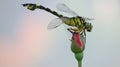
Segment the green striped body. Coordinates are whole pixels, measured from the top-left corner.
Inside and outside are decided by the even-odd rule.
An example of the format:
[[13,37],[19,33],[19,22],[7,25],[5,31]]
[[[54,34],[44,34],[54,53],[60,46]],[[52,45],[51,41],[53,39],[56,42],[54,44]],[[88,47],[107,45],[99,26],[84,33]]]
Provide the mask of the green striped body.
[[[85,20],[83,18],[79,17],[73,17],[71,18],[63,19],[63,22],[68,25],[70,26],[74,26],[78,28],[78,29],[82,31],[85,27]],[[63,18],[64,18],[64,17],[63,16]]]

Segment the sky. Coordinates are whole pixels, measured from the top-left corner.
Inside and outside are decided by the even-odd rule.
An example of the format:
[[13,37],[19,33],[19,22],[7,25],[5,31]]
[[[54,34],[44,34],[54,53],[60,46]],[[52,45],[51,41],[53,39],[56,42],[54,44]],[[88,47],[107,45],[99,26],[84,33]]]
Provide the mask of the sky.
[[65,4],[74,11],[80,16],[82,16],[90,18],[94,18],[96,20],[90,21],[86,21],[93,24],[93,28],[92,32],[87,32],[86,47],[84,53],[83,63],[83,67],[119,67],[120,57],[119,59],[120,51],[119,53],[120,41],[120,29],[119,31],[120,25],[120,19],[119,21],[120,15],[120,1],[118,0],[51,0],[8,0],[10,1],[5,0],[1,0],[0,3],[0,9],[1,7],[0,16],[0,67],[77,67],[77,62],[75,58],[74,59],[74,54],[71,52],[70,47],[71,42],[70,41],[71,36],[69,32],[67,31],[65,26],[64,24],[55,29],[51,30],[47,30],[47,26],[51,20],[57,18],[57,17],[45,11],[41,10],[30,11],[23,7],[21,4],[26,3],[33,3],[40,4],[51,9],[56,11],[59,13],[69,17],[71,15],[61,12],[56,9],[56,5],[60,3],[64,3]]

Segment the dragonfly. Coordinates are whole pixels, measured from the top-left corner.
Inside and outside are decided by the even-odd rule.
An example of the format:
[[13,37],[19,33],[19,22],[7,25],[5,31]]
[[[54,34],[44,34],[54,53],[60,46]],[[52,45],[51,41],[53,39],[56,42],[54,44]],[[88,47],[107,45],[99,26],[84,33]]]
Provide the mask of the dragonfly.
[[90,23],[86,21],[93,20],[95,19],[91,18],[88,18],[80,16],[66,5],[63,3],[61,3],[56,6],[59,11],[71,14],[73,17],[68,17],[61,15],[63,14],[58,14],[57,12],[52,10],[49,8],[43,7],[45,6],[30,3],[25,3],[27,4],[21,4],[25,7],[28,7],[26,8],[32,11],[34,11],[36,9],[41,9],[46,11],[58,17],[58,18],[53,19],[50,23],[49,23],[47,28],[49,29],[53,29],[58,27],[64,23],[65,24],[72,27],[68,28],[69,32],[70,31],[78,32],[86,38],[86,31],[89,32],[91,32],[93,27],[94,26]]

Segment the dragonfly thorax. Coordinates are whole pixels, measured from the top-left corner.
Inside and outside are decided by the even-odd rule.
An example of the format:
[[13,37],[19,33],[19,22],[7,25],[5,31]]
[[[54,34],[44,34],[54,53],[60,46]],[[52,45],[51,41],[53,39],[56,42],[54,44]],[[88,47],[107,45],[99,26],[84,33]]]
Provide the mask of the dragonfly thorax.
[[65,24],[69,25],[70,26],[74,26],[80,28],[83,26],[84,26],[85,20],[80,17],[75,17],[67,18],[69,17],[65,17],[61,18]]

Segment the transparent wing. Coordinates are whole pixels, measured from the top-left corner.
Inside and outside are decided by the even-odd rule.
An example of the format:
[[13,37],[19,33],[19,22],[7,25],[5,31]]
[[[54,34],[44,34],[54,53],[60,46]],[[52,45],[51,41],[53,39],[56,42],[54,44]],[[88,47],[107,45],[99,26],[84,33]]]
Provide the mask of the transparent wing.
[[[59,11],[65,12],[71,14],[73,16],[79,16],[79,15],[72,10],[66,5],[62,3],[60,4],[59,4],[56,6]],[[86,21],[93,20],[95,19],[91,18],[88,18],[80,16],[80,17],[84,18]]]
[[[92,20],[94,20],[94,18],[90,18],[82,17],[83,18],[87,21]],[[80,17],[81,17],[81,16],[80,15]]]
[[78,16],[78,14],[73,11],[66,5],[62,3],[60,4],[59,4],[56,6],[59,11],[65,12],[71,14],[73,16]]
[[61,25],[63,22],[60,18],[55,18],[57,19],[54,19],[49,23],[47,28],[49,29],[53,29]]

